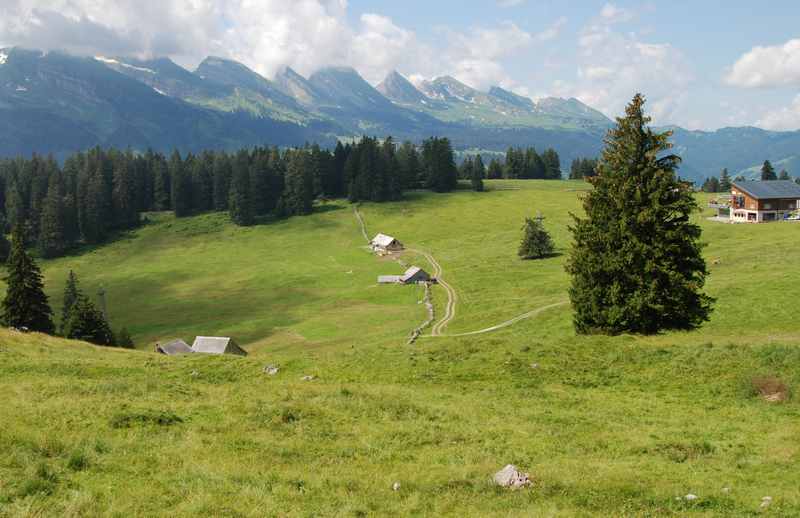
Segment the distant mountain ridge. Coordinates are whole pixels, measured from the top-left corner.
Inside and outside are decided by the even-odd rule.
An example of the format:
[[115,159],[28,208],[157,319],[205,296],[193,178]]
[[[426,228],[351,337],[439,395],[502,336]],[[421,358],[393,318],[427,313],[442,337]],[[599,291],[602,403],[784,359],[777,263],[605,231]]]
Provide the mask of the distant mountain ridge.
[[[60,156],[96,145],[164,150],[234,149],[254,145],[300,145],[311,140],[330,146],[337,140],[366,134],[418,141],[433,135],[449,136],[457,149],[501,152],[510,146],[554,147],[563,158],[562,169],[567,171],[570,159],[598,155],[604,134],[613,123],[607,116],[575,99],[544,98],[536,101],[497,86],[481,92],[448,75],[415,84],[394,70],[375,88],[350,67],[324,67],[306,78],[286,66],[271,81],[238,62],[222,57],[208,57],[192,72],[165,58],[146,60],[124,57],[77,57],[61,53],[9,48],[0,50],[0,156],[49,152]],[[684,158],[681,175],[698,181],[726,167],[734,174],[752,168],[767,158],[791,168],[799,167],[800,132],[772,132],[751,128],[728,128],[714,132],[696,132],[674,127],[675,151]]]

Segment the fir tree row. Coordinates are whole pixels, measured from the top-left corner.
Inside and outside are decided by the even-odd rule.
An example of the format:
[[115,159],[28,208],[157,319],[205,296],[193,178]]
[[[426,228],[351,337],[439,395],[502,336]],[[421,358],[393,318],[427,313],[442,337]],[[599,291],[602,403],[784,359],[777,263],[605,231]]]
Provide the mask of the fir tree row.
[[[61,167],[52,157],[37,156],[0,161],[0,237],[11,228],[23,228],[27,246],[35,245],[42,257],[59,257],[75,245],[102,243],[116,232],[138,226],[141,212],[172,210],[178,218],[209,211],[228,211],[236,225],[251,225],[264,216],[286,217],[311,213],[315,198],[348,198],[352,201],[386,201],[400,199],[404,190],[422,188],[443,192],[456,188],[457,174],[451,144],[447,138],[431,138],[418,147],[409,142],[398,146],[390,137],[382,141],[365,136],[358,142],[346,145],[339,143],[332,152],[311,144],[299,149],[280,150],[276,148],[259,147],[236,152],[210,151],[182,156],[177,151],[168,156],[150,151],[143,153],[97,148],[70,156]],[[10,247],[3,236],[0,240],[0,260],[5,260]]]

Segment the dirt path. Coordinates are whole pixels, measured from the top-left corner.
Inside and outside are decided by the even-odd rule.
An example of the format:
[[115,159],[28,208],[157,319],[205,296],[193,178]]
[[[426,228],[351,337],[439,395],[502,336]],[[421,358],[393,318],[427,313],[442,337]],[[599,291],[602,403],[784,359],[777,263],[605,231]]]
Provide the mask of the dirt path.
[[443,277],[443,269],[436,259],[429,253],[424,251],[413,249],[409,249],[409,251],[417,253],[425,257],[427,261],[431,264],[433,270],[432,275],[437,281],[437,283],[445,289],[448,298],[443,317],[433,326],[431,336],[440,336],[443,330],[455,317],[458,298],[456,291],[447,282]]
[[568,300],[541,307],[518,316],[505,322],[481,330],[463,333],[447,335],[441,334],[442,333],[425,336],[434,338],[439,337],[459,337],[477,335],[492,332],[512,325],[522,320],[534,317],[543,312],[551,309],[569,304]]
[[[418,338],[439,337],[459,337],[483,334],[495,331],[512,325],[518,322],[535,316],[547,310],[569,304],[568,300],[538,308],[513,318],[505,322],[483,329],[476,331],[447,335],[443,334],[444,329],[456,317],[456,307],[458,300],[458,295],[451,285],[443,278],[443,269],[436,259],[428,252],[415,249],[407,249],[407,250],[424,256],[432,268],[432,275],[444,289],[448,297],[443,317],[433,325],[430,335],[420,336],[421,331],[430,324],[427,322],[413,332],[411,343]],[[354,206],[354,213],[359,223],[362,234],[367,242],[370,241],[367,231],[365,222],[357,206]]]
[[370,239],[368,235],[365,222],[359,210],[357,204],[354,207],[354,213],[360,225],[361,232],[365,240],[369,243]]

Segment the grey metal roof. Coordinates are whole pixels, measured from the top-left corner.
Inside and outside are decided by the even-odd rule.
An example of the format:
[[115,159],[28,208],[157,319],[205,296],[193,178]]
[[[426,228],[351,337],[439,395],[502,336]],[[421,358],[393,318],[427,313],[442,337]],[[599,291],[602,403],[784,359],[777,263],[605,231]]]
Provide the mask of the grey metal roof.
[[405,273],[400,279],[402,282],[406,282],[412,279],[416,276],[426,279],[431,278],[425,271],[418,267],[412,265]]
[[246,355],[247,353],[243,350],[229,337],[211,337],[197,336],[191,348],[194,352],[209,354],[235,354]]
[[401,276],[395,275],[382,275],[378,277],[378,283],[381,284],[390,284],[397,283],[401,281]]
[[379,233],[372,239],[371,244],[384,247],[389,246],[397,240],[391,236],[386,235],[381,233]]
[[180,339],[174,340],[165,344],[156,346],[159,353],[169,355],[173,355],[190,354],[194,352],[190,346],[184,341]]
[[772,181],[747,181],[733,182],[734,187],[739,189],[756,199],[765,199],[800,198],[800,185],[790,180],[776,180]]

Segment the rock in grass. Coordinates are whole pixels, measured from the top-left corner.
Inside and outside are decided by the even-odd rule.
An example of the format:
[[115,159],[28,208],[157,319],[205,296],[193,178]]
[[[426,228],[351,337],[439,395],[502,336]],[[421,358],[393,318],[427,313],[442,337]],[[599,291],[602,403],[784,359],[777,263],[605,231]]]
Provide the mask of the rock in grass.
[[689,493],[691,494],[687,494],[684,498],[684,500],[689,501],[694,501],[698,499],[699,497],[696,495]]
[[762,501],[760,506],[763,510],[764,509],[770,506],[772,502],[772,497],[770,496],[766,496],[762,498]]
[[316,377],[312,375],[306,375],[301,378],[302,381],[312,381],[316,379]]
[[392,490],[395,491],[399,491],[401,487],[401,486],[400,482],[395,482],[392,486]]
[[499,486],[513,489],[517,489],[530,486],[532,483],[528,474],[519,471],[515,465],[508,465],[494,475],[494,483]]
[[279,370],[280,370],[278,366],[272,365],[266,365],[263,370],[264,373],[270,376],[273,376],[278,374]]

